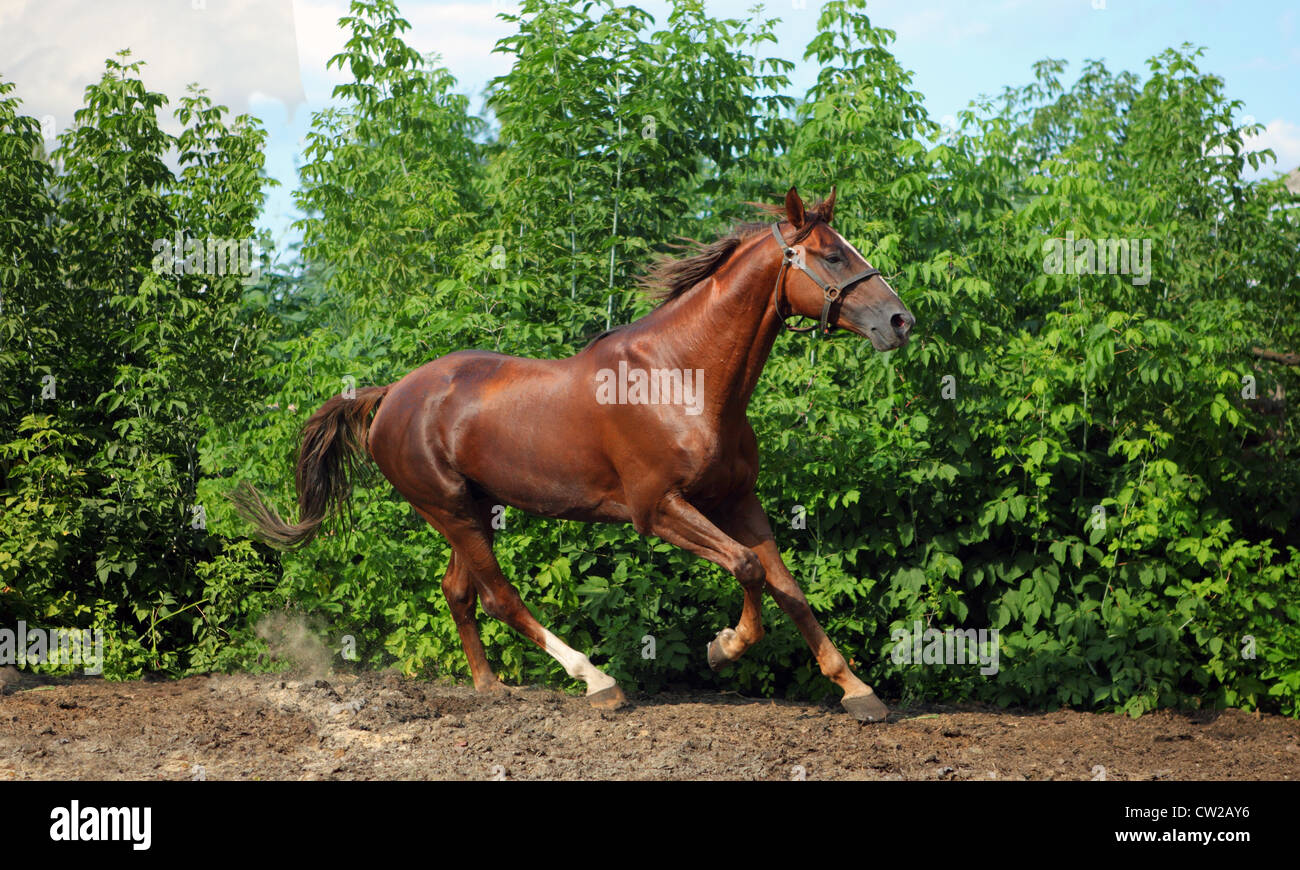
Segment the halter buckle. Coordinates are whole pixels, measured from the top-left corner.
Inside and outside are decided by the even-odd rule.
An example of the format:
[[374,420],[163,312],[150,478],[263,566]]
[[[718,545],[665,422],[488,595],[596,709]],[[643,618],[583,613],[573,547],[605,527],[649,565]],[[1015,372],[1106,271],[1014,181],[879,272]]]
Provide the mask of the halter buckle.
[[783,251],[782,263],[773,292],[773,301],[775,312],[785,329],[792,332],[807,332],[818,327],[793,327],[786,322],[787,315],[782,313],[783,293],[787,269],[792,266],[800,269],[817,284],[822,287],[824,294],[824,302],[819,323],[818,335],[823,337],[827,336],[833,327],[829,322],[830,309],[843,295],[846,287],[851,287],[863,281],[880,274],[880,270],[870,267],[855,275],[843,286],[826,282],[813,271],[809,266],[799,262],[797,249],[786,244],[780,233],[779,221],[771,225],[771,231]]

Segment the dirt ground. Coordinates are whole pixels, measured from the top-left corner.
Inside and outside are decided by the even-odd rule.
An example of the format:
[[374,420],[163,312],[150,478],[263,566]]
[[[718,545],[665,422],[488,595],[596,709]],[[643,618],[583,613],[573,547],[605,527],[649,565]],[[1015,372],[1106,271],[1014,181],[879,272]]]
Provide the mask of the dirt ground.
[[394,780],[399,779],[957,779],[1044,780],[1300,779],[1300,721],[1240,712],[1156,712],[1135,720],[1117,715],[930,706],[895,711],[886,723],[862,725],[836,707],[746,698],[726,693],[634,695],[631,706],[615,712],[594,711],[582,698],[540,688],[514,688],[499,696],[480,696],[470,687],[409,680],[390,672],[300,679],[279,675],[217,675],[180,680],[110,683],[90,678],[43,680],[9,670],[9,683],[0,685],[0,779]]

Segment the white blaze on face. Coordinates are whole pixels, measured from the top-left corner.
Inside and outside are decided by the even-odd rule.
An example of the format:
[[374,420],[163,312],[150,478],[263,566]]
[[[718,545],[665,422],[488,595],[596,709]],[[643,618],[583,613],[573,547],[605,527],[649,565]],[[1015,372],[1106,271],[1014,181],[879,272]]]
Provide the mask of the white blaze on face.
[[[840,234],[836,232],[837,237],[855,254],[861,258],[864,263],[868,262],[863,254],[850,242]],[[886,287],[901,303],[901,299],[884,278],[882,274],[877,276]]]

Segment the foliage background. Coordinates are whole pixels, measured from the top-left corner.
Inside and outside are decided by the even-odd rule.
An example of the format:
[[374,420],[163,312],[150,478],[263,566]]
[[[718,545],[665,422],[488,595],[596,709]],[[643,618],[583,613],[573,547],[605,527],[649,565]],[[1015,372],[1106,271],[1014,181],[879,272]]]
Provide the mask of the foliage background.
[[[240,478],[289,506],[298,428],[324,400],[348,384],[390,383],[434,356],[471,346],[536,357],[572,354],[597,332],[650,310],[632,284],[651,256],[681,235],[707,239],[796,182],[806,196],[838,186],[837,227],[889,276],[919,320],[916,341],[888,355],[846,338],[815,346],[794,336],[780,339],[750,408],[765,462],[758,486],[790,565],[832,638],[885,696],[1141,711],[1164,705],[1227,705],[1300,713],[1300,546],[1294,367],[1256,357],[1251,348],[1300,348],[1297,199],[1278,181],[1247,181],[1244,172],[1272,155],[1247,152],[1227,83],[1199,67],[1194,46],[1167,49],[1140,74],[1042,60],[1029,83],[971,105],[953,130],[940,130],[859,2],[827,2],[803,60],[821,71],[801,100],[784,95],[793,61],[757,58],[776,21],[712,19],[699,0],[678,0],[663,23],[630,6],[525,0],[502,50],[514,67],[491,85],[488,118],[473,117],[451,74],[403,42],[406,25],[391,0],[358,0],[343,23],[352,36],[335,62],[354,77],[314,119],[302,170],[303,243],[290,267],[258,278],[159,275],[151,266],[155,238],[252,238],[264,187],[261,126],[189,92],[174,110],[185,131],[171,138],[156,121],[166,104],[126,55],[112,59],[56,150],[45,155],[38,126],[0,84],[0,622],[105,629],[110,677],[270,667],[256,625],[286,611],[309,618],[333,649],[355,637],[362,666],[465,677],[466,665],[439,590],[448,548],[380,478],[355,491],[355,525],[283,557],[250,540],[224,497]],[[538,520],[509,510],[497,557],[541,621],[628,684],[649,690],[680,683],[816,698],[831,692],[791,623],[768,601],[768,638],[726,674],[708,672],[703,646],[739,613],[741,590],[718,568],[628,529]],[[1002,669],[915,667],[891,661],[892,630],[926,626],[1000,629]],[[1151,283],[1125,275],[1046,273],[1043,244],[1072,232],[1076,238],[1152,240]],[[556,662],[495,622],[482,621],[488,654],[505,680],[571,685]],[[657,657],[642,658],[644,635],[656,637]]]

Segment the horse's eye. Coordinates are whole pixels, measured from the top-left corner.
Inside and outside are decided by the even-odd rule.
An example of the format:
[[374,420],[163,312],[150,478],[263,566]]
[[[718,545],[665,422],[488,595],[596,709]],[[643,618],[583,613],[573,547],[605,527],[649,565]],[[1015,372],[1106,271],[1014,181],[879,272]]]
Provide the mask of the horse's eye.
[[842,259],[838,254],[830,254],[825,257],[825,261],[830,264],[838,264],[844,261]]

